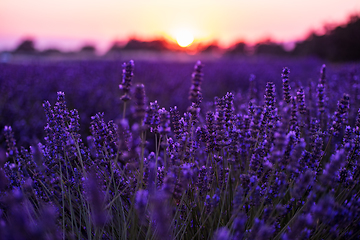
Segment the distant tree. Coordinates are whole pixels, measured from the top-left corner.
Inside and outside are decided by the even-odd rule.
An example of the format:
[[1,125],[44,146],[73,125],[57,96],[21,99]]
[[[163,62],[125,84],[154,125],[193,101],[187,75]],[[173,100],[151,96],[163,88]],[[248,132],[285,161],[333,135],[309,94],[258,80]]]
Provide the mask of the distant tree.
[[234,54],[245,54],[246,52],[246,43],[244,42],[239,42],[237,43],[231,47],[229,49],[226,53],[227,54],[233,55]]
[[303,41],[298,42],[292,52],[292,54],[296,56],[305,55],[313,55],[325,59],[332,61],[356,61],[360,60],[360,16],[354,15],[349,17],[348,23],[342,26],[333,27],[331,26],[325,26],[326,33],[322,35],[318,35],[314,33],[312,33]]
[[48,48],[50,49],[46,49],[41,52],[41,54],[46,56],[51,55],[59,54],[63,53],[58,49],[54,48]]
[[214,43],[211,43],[204,48],[201,52],[202,52],[206,53],[219,51],[220,49],[217,42],[212,42]]
[[125,50],[141,50],[158,51],[162,51],[167,50],[166,43],[166,41],[161,39],[157,40],[149,41],[142,41],[135,39],[130,39],[127,43],[122,49]]
[[34,46],[34,41],[31,39],[25,39],[20,43],[14,51],[14,53],[20,53],[31,54],[36,52],[36,50]]
[[96,48],[94,46],[90,45],[86,45],[82,47],[80,51],[80,52],[89,53],[94,53],[96,52]]
[[287,53],[284,49],[282,45],[276,43],[271,41],[272,40],[266,40],[266,41],[256,44],[254,51],[255,54],[266,55],[286,55]]
[[108,53],[119,53],[121,52],[123,48],[123,44],[122,43],[118,41],[114,41],[112,45],[108,51]]
[[321,58],[327,58],[328,53],[329,49],[325,48],[325,45],[328,45],[327,40],[325,36],[317,35],[315,32],[311,33],[307,39],[301,42],[298,42],[295,47],[291,53],[292,55],[301,56],[314,55]]

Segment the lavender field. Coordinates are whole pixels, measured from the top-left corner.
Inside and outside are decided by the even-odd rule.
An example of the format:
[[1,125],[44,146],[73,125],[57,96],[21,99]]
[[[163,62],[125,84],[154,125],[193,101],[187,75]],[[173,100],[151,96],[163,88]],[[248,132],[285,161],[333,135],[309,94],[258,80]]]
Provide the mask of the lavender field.
[[[76,61],[48,62],[44,61],[36,63],[29,62],[13,64],[0,63],[0,126],[2,130],[6,125],[12,126],[16,138],[20,145],[28,147],[34,139],[43,139],[45,135],[43,129],[46,123],[46,118],[42,105],[44,101],[55,102],[57,91],[65,92],[68,109],[78,109],[80,117],[80,129],[84,139],[90,134],[89,129],[92,116],[99,112],[104,112],[106,121],[122,118],[123,108],[120,98],[122,94],[118,87],[122,78],[122,63],[126,60],[112,61]],[[204,100],[201,113],[205,115],[208,110],[205,106],[212,105],[215,96],[224,96],[228,91],[238,96],[234,99],[236,112],[243,103],[248,104],[248,93],[251,75],[256,76],[252,86],[256,92],[255,100],[262,106],[264,92],[267,82],[274,82],[276,86],[276,92],[281,99],[282,88],[281,71],[285,66],[291,69],[290,84],[295,92],[301,85],[307,92],[312,84],[312,97],[316,99],[316,89],[320,68],[324,62],[316,59],[306,59],[265,57],[257,57],[249,58],[236,58],[222,59],[215,61],[202,61],[205,65],[203,70],[205,77],[202,87],[202,93]],[[136,61],[134,72],[133,86],[139,83],[145,84],[148,102],[157,100],[161,107],[168,109],[176,105],[183,114],[191,103],[188,99],[188,94],[191,83],[191,76],[195,60],[190,62],[144,61]],[[333,93],[327,96],[329,102],[328,106],[334,110],[343,93],[356,94],[357,85],[352,75],[359,71],[359,64],[329,64],[327,71],[328,87]],[[132,117],[132,103],[126,113],[128,118]],[[0,143],[4,143],[5,139],[1,135]],[[351,98],[352,103],[355,103],[355,98]],[[360,107],[353,105],[353,109]]]
[[3,130],[0,139],[0,239],[231,239],[360,239],[360,63],[326,64],[316,58],[282,58],[253,56],[249,58],[228,58],[188,62],[114,60],[10,63],[0,63],[0,126]]

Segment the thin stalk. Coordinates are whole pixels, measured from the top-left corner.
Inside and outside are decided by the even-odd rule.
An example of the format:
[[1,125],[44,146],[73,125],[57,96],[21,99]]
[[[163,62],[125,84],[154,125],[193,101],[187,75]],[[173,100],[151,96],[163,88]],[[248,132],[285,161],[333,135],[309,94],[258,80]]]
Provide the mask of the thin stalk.
[[[63,240],[65,240],[66,233],[65,230],[65,196],[66,195],[62,194],[62,222],[63,236]],[[59,161],[60,171],[60,182],[62,193],[64,192],[62,176],[62,168],[61,161]]]
[[332,139],[332,135],[330,135],[327,145],[322,156],[320,160],[317,168],[316,171],[318,171],[321,166],[323,160],[327,152],[330,147]]
[[[164,163],[165,171],[166,173],[168,169],[167,159],[166,157],[167,155],[166,148],[163,149],[163,153],[164,159],[163,158]],[[163,138],[164,138],[163,140],[164,142],[167,141],[167,135],[164,135]]]
[[274,240],[276,240],[280,238],[281,236],[288,228],[293,222],[296,218],[302,211],[307,205],[309,201],[309,198],[308,198],[304,205],[299,209],[287,223],[282,229],[274,238]]
[[127,102],[125,101],[124,100],[123,110],[123,114],[122,119],[125,119],[126,109]]
[[[142,188],[143,184],[144,167],[144,152],[145,148],[144,150],[145,142],[145,134],[143,130],[141,133],[141,148],[140,165],[140,181],[138,181],[139,187],[140,188]],[[140,126],[144,125],[143,124],[143,120],[141,120]]]
[[158,141],[157,136],[159,135],[155,134],[155,146],[156,150],[155,157],[155,178],[154,187],[156,190],[157,186],[157,167],[159,154],[160,150],[161,136],[160,134],[159,139]]
[[[229,178],[230,176],[228,178],[227,184],[226,182],[226,187],[224,193],[223,201],[220,213],[219,222],[218,220],[217,228],[218,230],[221,221],[222,217],[221,217],[223,212],[226,201],[227,198],[226,198],[229,182],[230,180],[231,182],[231,178]],[[225,180],[225,175],[224,178]]]
[[190,209],[190,212],[187,213],[187,216],[185,220],[185,223],[188,223],[185,225],[184,223],[177,233],[174,238],[174,239],[178,239],[178,238],[177,237],[182,231],[181,237],[179,239],[182,239],[183,239],[183,237],[186,231],[185,231],[187,226],[188,226],[189,223],[188,220],[190,218],[191,214],[190,215],[191,211]]

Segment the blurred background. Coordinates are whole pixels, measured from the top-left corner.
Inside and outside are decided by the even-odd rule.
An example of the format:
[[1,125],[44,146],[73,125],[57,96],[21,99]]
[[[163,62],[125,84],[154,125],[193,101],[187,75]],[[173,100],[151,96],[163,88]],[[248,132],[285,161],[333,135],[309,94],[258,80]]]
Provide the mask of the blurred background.
[[281,0],[264,0],[244,1],[226,0],[222,1],[212,0],[187,0],[179,1],[157,0],[150,1],[142,0],[127,1],[123,0],[66,0],[60,1],[50,0],[0,0],[0,49],[2,62],[21,60],[30,55],[40,58],[63,59],[118,58],[186,60],[199,53],[211,58],[227,55],[273,55],[306,56],[311,55],[331,61],[355,61],[360,59],[360,1],[356,0],[295,0],[291,1]]

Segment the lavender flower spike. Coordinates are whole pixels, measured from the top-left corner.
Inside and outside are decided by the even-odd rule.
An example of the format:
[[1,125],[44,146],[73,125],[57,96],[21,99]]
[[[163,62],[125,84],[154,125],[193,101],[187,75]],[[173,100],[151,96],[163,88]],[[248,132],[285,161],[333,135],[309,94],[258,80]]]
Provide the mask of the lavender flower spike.
[[289,84],[289,76],[290,70],[286,67],[284,67],[282,73],[283,89],[283,97],[285,102],[290,103],[291,98],[290,93],[291,88]]
[[331,183],[332,181],[336,175],[336,172],[343,166],[345,162],[344,161],[345,150],[343,149],[341,149],[331,156],[330,161],[327,165],[326,163],[325,169],[323,171],[323,175],[322,175],[320,180],[324,187],[325,186],[331,185]]
[[202,95],[201,90],[201,86],[203,75],[202,71],[203,65],[201,62],[202,61],[197,61],[197,62],[194,67],[194,71],[192,75],[192,85],[190,89],[189,96],[189,100],[194,103],[199,103],[199,101]]
[[138,84],[137,86],[136,84],[134,96],[135,98],[135,117],[138,121],[143,122],[145,118],[146,113],[146,109],[145,102],[146,101],[145,88],[143,84]]
[[135,197],[135,208],[138,214],[139,219],[141,224],[145,224],[146,222],[146,207],[148,203],[148,191],[146,190],[140,190],[136,192]]
[[100,190],[97,181],[96,176],[94,173],[90,173],[85,180],[84,185],[85,193],[90,204],[92,212],[92,216],[93,224],[98,227],[103,227],[106,222],[107,215],[104,210],[104,196],[102,192]]
[[214,240],[229,240],[231,239],[229,230],[225,227],[223,227],[219,229],[215,232],[213,239]]
[[120,98],[122,101],[126,102],[131,99],[130,94],[131,82],[133,78],[134,65],[134,61],[132,60],[128,61],[130,62],[124,63],[123,64],[123,69],[122,76],[123,74],[122,83],[118,87],[124,91],[124,95]]

